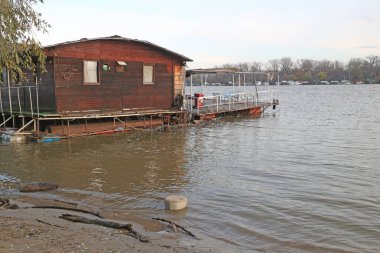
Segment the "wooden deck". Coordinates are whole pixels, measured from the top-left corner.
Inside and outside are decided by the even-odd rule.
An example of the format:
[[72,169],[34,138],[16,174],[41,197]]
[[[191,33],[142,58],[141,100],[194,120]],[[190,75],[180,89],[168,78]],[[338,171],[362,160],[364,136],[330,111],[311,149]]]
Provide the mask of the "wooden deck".
[[138,129],[146,129],[159,127],[168,125],[187,124],[186,112],[175,109],[134,108],[130,108],[122,111],[111,111],[107,110],[103,111],[76,111],[61,113],[43,113],[35,114],[15,112],[0,123],[0,135],[8,140],[11,140],[18,136],[29,136],[38,141],[42,140],[46,137],[60,139],[82,136],[130,131]]

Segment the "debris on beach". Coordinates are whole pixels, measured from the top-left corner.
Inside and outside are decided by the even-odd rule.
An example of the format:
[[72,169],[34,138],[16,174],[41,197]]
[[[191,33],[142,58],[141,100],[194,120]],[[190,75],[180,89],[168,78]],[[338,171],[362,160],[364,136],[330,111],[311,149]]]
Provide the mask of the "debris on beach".
[[0,198],[0,208],[11,209],[17,209],[19,208],[18,205],[13,203],[14,204],[10,203],[9,199],[4,198]]
[[58,209],[71,211],[80,212],[88,214],[91,214],[100,218],[104,218],[100,213],[96,212],[94,212],[82,209],[74,208],[65,207],[59,206],[33,206],[29,208],[49,209]]
[[33,182],[24,185],[18,190],[21,192],[32,192],[43,191],[54,190],[58,189],[58,184],[42,182]]
[[169,220],[168,220],[161,218],[153,218],[151,219],[156,220],[164,222],[169,223],[169,225],[171,225],[174,231],[177,232],[178,230],[178,228],[182,230],[189,235],[195,238],[197,238],[194,234],[182,226]]
[[74,222],[78,222],[88,224],[92,224],[99,225],[105,227],[123,230],[126,230],[128,235],[137,239],[142,242],[149,242],[148,238],[142,235],[132,228],[132,224],[128,223],[129,224],[123,224],[112,221],[96,219],[91,219],[81,216],[74,215],[68,214],[62,214],[62,215],[58,217],[60,218]]

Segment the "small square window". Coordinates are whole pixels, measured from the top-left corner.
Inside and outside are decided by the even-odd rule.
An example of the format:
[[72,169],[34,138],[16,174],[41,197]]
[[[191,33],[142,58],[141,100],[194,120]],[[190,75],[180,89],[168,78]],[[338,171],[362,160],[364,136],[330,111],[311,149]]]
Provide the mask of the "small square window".
[[125,67],[127,64],[126,62],[122,61],[118,61],[116,62],[117,64],[115,70],[115,71],[120,73],[125,71]]

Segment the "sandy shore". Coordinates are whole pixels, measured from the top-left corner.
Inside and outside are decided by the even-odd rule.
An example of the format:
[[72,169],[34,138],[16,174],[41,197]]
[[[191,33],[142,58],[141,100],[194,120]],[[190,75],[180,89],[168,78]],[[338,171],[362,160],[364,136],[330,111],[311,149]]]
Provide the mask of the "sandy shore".
[[[20,202],[20,199],[11,198],[11,202],[20,206],[20,209],[8,209],[0,208],[0,252],[133,252],[157,252],[162,253],[171,252],[184,252],[188,253],[193,252],[218,252],[210,248],[199,248],[198,240],[188,238],[189,236],[183,233],[171,231],[165,225],[158,223],[155,231],[149,231],[141,225],[134,222],[123,220],[116,222],[133,224],[133,228],[137,231],[150,239],[150,243],[144,243],[126,234],[121,230],[104,227],[90,224],[76,223],[59,218],[64,213],[66,213],[83,216],[90,218],[98,218],[88,214],[84,214],[72,211],[53,209],[37,209],[31,208],[35,203]],[[186,237],[186,247],[183,242]],[[108,220],[108,216],[104,217]]]

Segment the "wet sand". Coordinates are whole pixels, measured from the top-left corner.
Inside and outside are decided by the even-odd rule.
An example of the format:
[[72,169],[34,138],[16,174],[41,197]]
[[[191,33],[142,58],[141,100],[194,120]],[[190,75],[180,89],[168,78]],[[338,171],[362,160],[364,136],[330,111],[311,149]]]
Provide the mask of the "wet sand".
[[[217,252],[210,248],[197,248],[197,239],[191,239],[186,238],[186,247],[183,243],[183,238],[189,236],[179,232],[170,231],[165,225],[158,223],[154,231],[148,230],[141,225],[134,222],[117,220],[116,222],[133,224],[133,228],[137,231],[150,239],[149,243],[141,242],[135,238],[131,237],[121,230],[104,227],[90,224],[76,223],[59,218],[64,213],[66,213],[83,216],[89,218],[98,218],[88,214],[84,214],[72,211],[53,209],[38,209],[30,208],[34,203],[20,202],[20,199],[10,199],[12,203],[19,205],[20,209],[8,209],[0,208],[0,252],[133,252],[156,252],[160,253],[173,252],[182,252],[186,253],[199,252]],[[29,202],[41,202],[41,200],[35,200]],[[194,240],[194,244],[190,243]]]

